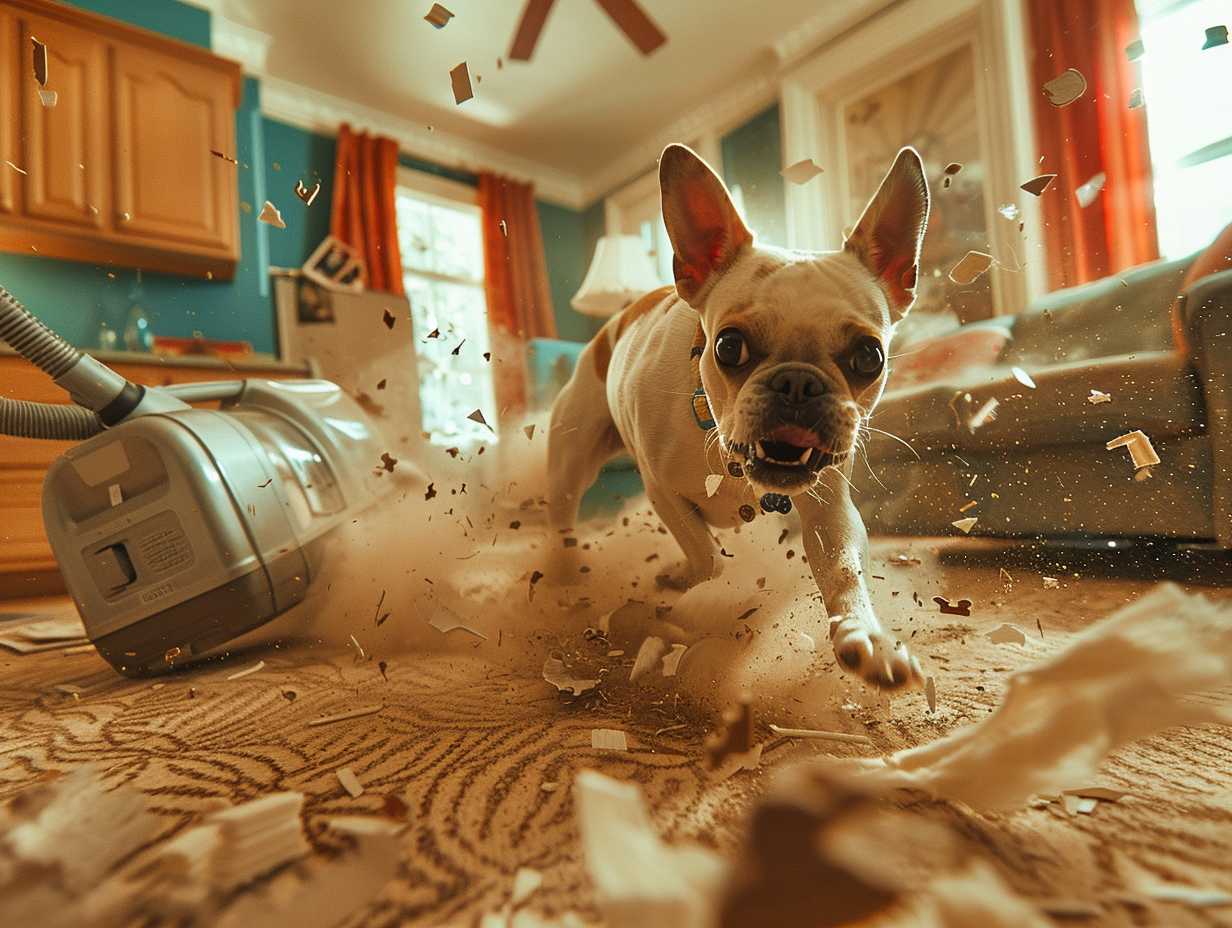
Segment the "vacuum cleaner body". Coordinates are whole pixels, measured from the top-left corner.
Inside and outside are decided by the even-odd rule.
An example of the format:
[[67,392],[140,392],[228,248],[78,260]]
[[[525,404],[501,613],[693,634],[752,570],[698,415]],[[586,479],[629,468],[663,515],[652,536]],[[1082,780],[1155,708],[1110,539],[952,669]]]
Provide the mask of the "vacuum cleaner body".
[[[163,390],[183,402],[168,411],[133,417],[71,448],[51,465],[44,484],[43,513],[48,539],[92,643],[115,668],[129,677],[156,674],[210,654],[302,601],[321,565],[323,541],[330,531],[375,501],[393,486],[377,467],[383,448],[364,411],[334,383],[317,380],[286,381],[248,380],[170,387]],[[219,409],[190,408],[185,402],[220,400]]]

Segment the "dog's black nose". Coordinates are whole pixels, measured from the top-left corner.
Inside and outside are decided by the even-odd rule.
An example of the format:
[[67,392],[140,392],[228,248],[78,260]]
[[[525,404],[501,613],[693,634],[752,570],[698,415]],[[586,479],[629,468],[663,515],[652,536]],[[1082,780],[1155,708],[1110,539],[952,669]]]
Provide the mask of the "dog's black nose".
[[826,391],[826,387],[820,378],[808,370],[797,368],[790,368],[776,372],[769,381],[769,388],[785,402],[796,405],[806,403],[823,395]]

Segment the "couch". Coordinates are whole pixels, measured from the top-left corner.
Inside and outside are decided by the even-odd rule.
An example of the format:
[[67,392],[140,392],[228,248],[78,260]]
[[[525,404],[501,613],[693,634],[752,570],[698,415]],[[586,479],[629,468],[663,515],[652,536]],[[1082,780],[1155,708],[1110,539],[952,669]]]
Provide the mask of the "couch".
[[[994,364],[925,383],[896,388],[893,378],[871,421],[864,455],[855,463],[853,497],[871,532],[922,535],[960,535],[953,522],[974,517],[973,536],[1067,538],[1145,538],[1214,543],[1232,549],[1232,270],[1221,270],[1193,281],[1194,258],[1155,263],[1093,283],[1048,294],[1010,322],[1009,337]],[[1106,449],[1106,443],[1136,429],[1145,433],[1162,461],[1155,467],[1135,469],[1125,448]],[[1026,373],[1034,389],[1019,381],[1014,368]],[[1092,395],[1092,389],[1110,395],[1108,402]],[[990,400],[996,400],[994,416],[986,416]],[[1215,267],[1229,268],[1226,256]]]

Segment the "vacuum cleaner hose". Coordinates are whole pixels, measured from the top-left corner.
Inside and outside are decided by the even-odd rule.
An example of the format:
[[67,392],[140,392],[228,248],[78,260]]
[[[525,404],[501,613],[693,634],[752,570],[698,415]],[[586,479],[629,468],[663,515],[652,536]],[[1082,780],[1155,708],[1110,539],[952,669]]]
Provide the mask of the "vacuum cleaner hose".
[[[61,378],[82,360],[82,352],[67,343],[35,317],[7,290],[0,286],[0,338],[14,348],[19,354],[55,379]],[[14,400],[0,397],[0,434],[18,437],[59,440],[82,440],[100,432],[103,424],[94,412],[79,407]]]
[[77,406],[49,404],[17,400],[0,397],[0,434],[16,437],[50,440],[83,441],[101,432],[103,427],[97,415],[91,411]]
[[80,361],[83,353],[66,342],[27,310],[9,291],[0,286],[0,337],[23,357],[40,368],[54,379],[60,378]]

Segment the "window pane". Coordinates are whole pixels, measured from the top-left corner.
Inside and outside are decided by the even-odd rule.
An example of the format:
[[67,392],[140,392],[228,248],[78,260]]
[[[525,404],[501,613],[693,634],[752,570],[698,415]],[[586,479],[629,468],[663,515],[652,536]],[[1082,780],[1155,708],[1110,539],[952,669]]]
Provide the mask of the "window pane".
[[1192,167],[1160,171],[1158,167],[1155,178],[1155,196],[1157,207],[1157,225],[1161,254],[1168,259],[1184,257],[1206,246],[1232,219],[1232,155]]
[[432,270],[432,235],[430,208],[427,203],[399,190],[396,202],[399,247],[404,267],[419,270]]
[[483,280],[483,248],[479,214],[476,210],[454,209],[433,205],[431,213],[433,235],[434,269],[441,274],[473,281]]

